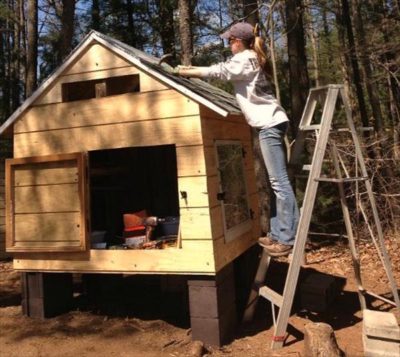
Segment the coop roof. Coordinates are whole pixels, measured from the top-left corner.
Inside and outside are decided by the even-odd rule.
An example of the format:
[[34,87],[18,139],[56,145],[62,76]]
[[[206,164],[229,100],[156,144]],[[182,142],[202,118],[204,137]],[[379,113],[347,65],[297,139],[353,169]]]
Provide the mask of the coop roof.
[[99,43],[147,73],[154,76],[163,83],[175,89],[195,101],[204,105],[222,116],[226,116],[230,114],[241,114],[240,110],[234,96],[200,79],[188,79],[172,75],[165,71],[159,64],[159,58],[150,55],[111,37],[92,30],[71,53],[65,60],[63,64],[48,77],[40,86],[4,123],[0,128],[0,135],[6,134],[10,134],[10,130],[15,122],[63,72],[86,48],[94,43]]

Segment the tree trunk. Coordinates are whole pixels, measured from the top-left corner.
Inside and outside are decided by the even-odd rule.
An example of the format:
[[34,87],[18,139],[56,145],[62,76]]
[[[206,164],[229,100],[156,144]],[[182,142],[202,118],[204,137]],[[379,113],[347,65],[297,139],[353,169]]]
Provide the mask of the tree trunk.
[[191,65],[192,61],[193,53],[192,30],[191,25],[191,17],[190,0],[178,0],[179,14],[179,26],[181,49],[181,63],[184,65]]
[[99,0],[92,0],[91,17],[91,28],[97,31],[101,30],[100,29],[100,11]]
[[267,26],[269,30],[270,38],[270,55],[272,67],[273,78],[275,90],[276,97],[279,103],[281,103],[281,99],[280,86],[278,78],[278,74],[276,61],[275,48],[275,24],[273,16],[274,8],[275,3],[273,3],[270,10],[270,14],[269,14]]
[[307,21],[306,30],[308,37],[310,40],[312,52],[313,74],[315,84],[316,88],[320,86],[320,76],[318,56],[319,56],[318,49],[318,34],[314,28],[313,21],[313,17],[311,5],[312,5],[310,0],[305,0],[305,5],[307,9],[306,16]]
[[38,53],[37,48],[38,36],[38,32],[37,28],[38,24],[38,5],[37,0],[28,0],[28,17],[27,21],[28,33],[28,45],[26,63],[26,97],[30,96],[36,88],[37,84],[37,57]]
[[[333,48],[331,39],[330,35],[331,31],[329,27],[328,19],[327,14],[327,8],[326,1],[328,0],[324,0],[324,3],[322,9],[322,15],[323,29],[324,39],[326,43],[326,47],[330,49],[331,48]],[[328,69],[329,73],[334,73],[334,52],[332,51],[328,51],[327,55],[328,59]]]
[[[5,49],[5,42],[4,37],[5,39],[6,34],[0,33],[0,89],[2,93],[2,96],[0,96],[0,125],[3,123],[6,118],[5,113],[5,109],[6,107],[5,102],[6,76],[6,65],[5,67],[6,60],[6,55],[7,53]],[[6,27],[5,21],[1,18],[0,19],[0,28],[1,28],[5,29]]]
[[361,121],[366,128],[369,124],[368,116],[363,92],[360,72],[358,63],[354,37],[350,12],[348,0],[341,0],[342,7],[341,10],[342,10],[341,17],[343,22],[344,28],[346,28],[349,47],[350,60],[353,73],[353,82],[355,86],[356,90],[356,94],[359,108]]
[[307,68],[307,63],[305,51],[305,41],[303,23],[303,8],[301,0],[286,0],[286,22],[288,50],[291,104],[291,119],[293,136],[296,136],[298,128],[309,91],[309,80]]
[[17,0],[14,4],[14,20],[14,26],[13,43],[12,52],[11,75],[11,112],[17,109],[20,103],[20,88],[19,84],[20,72],[21,45],[20,18],[20,11],[19,11],[21,3],[19,2],[22,0]]
[[8,15],[4,20],[5,26],[5,32],[3,48],[4,48],[4,63],[3,61],[4,66],[3,89],[2,87],[3,93],[3,113],[5,120],[11,113],[11,89],[12,85],[11,80],[11,55],[12,57],[11,45],[13,32],[11,30],[11,20]]
[[[173,59],[176,57],[175,41],[174,18],[173,14],[174,8],[174,2],[170,0],[159,0],[159,19],[160,23],[159,25],[159,29],[163,51],[164,54],[171,54]],[[187,40],[186,36],[189,36],[190,42],[188,49],[185,46],[185,53],[189,52],[190,56],[189,57],[191,63],[191,55],[193,50],[191,46],[192,41],[191,38],[191,29],[190,33],[184,36],[186,42]],[[188,24],[190,25],[190,18]],[[187,31],[186,27],[184,31]]]
[[[385,46],[388,50],[384,52],[383,59],[384,63],[384,67],[386,70],[388,98],[389,96],[388,107],[388,113],[390,114],[391,124],[393,132],[393,155],[395,159],[400,159],[400,85],[397,74],[399,70],[400,65],[398,60],[396,60],[396,54],[393,48],[395,47],[394,43],[397,39],[392,37],[392,33],[397,30],[391,28],[391,21],[389,20],[388,9],[382,4],[376,6],[378,11],[384,15],[381,23],[373,24],[380,27],[381,29]],[[399,7],[396,5],[395,11],[399,12]]]
[[72,42],[74,31],[74,26],[75,6],[76,0],[62,0],[61,28],[59,52],[58,62],[61,63],[64,58],[69,54],[72,49]]
[[256,0],[242,0],[243,10],[245,18],[246,16],[246,21],[254,25],[258,23],[259,21],[259,13],[257,9],[258,9],[258,4]]
[[351,85],[351,62],[349,54],[348,46],[346,40],[346,35],[345,30],[342,13],[340,7],[341,7],[340,2],[342,0],[338,0],[337,6],[336,19],[338,34],[339,45],[342,50],[339,54],[341,61],[341,70],[343,78],[345,90],[346,95],[349,99],[352,110],[352,116],[355,116],[357,104],[356,103]]
[[352,4],[353,10],[353,16],[357,35],[356,38],[358,41],[358,49],[360,53],[361,62],[366,86],[368,95],[370,102],[373,115],[375,121],[374,122],[375,131],[381,136],[383,133],[383,117],[381,109],[379,97],[377,91],[377,84],[373,84],[374,81],[371,67],[372,68],[371,64],[369,60],[369,56],[368,45],[365,36],[364,26],[362,17],[361,6],[359,0],[353,0]]
[[135,38],[135,28],[133,18],[133,7],[132,2],[131,0],[127,0],[126,3],[126,7],[128,23],[128,44],[134,47],[138,47],[137,46]]

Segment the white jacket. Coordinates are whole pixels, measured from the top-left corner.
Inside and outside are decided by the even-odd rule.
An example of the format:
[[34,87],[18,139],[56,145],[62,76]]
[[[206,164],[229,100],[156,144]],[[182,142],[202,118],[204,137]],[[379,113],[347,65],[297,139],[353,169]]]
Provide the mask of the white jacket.
[[272,89],[258,63],[256,53],[252,50],[245,50],[233,56],[230,60],[213,65],[209,67],[202,67],[202,76],[232,81],[234,85],[236,99],[250,126],[257,128],[268,128],[289,120],[284,110],[278,103],[277,99],[274,97]]

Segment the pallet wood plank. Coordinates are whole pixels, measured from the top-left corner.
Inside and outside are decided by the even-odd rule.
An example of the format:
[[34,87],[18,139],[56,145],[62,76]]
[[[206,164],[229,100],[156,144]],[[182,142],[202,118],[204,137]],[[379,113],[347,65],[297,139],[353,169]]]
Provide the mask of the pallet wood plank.
[[14,135],[15,145],[14,157],[23,157],[41,155],[49,155],[54,153],[77,152],[83,152],[93,150],[107,149],[129,147],[150,146],[174,144],[177,146],[198,145],[202,144],[202,139],[198,116],[185,117],[157,120],[152,120],[141,122],[121,123],[50,131],[19,134]]
[[[198,115],[199,111],[199,106],[193,101],[174,90],[165,90],[145,93],[130,93],[109,97],[96,98],[87,100],[68,102],[35,107],[31,107],[15,124],[14,129],[15,133],[20,133],[40,131],[55,129],[75,128],[116,123],[131,122],[155,119],[169,118],[194,115]],[[51,116],[52,120],[42,120]]]
[[200,243],[193,246],[193,249],[183,249],[171,248],[160,250],[90,250],[90,259],[68,259],[69,253],[64,253],[65,258],[53,259],[54,253],[51,254],[52,259],[46,259],[46,254],[39,255],[37,254],[33,255],[25,254],[22,257],[16,254],[14,261],[14,269],[19,270],[53,271],[76,272],[106,272],[143,273],[190,274],[196,274],[215,275],[215,270],[214,257],[210,248],[210,243],[205,241],[203,247]]
[[177,147],[176,148],[178,177],[187,176],[206,175],[206,168],[204,152],[204,147],[201,145],[190,145]]
[[16,214],[23,213],[60,212],[69,212],[73,211],[78,212],[81,204],[79,196],[79,188],[78,184],[59,184],[55,185],[49,185],[31,186],[15,187],[14,192],[14,211]]
[[20,244],[31,242],[31,246],[38,245],[43,245],[43,242],[79,242],[80,236],[80,213],[67,213],[64,212],[60,213],[30,214],[15,215],[15,242]]
[[76,183],[78,180],[78,171],[76,167],[76,163],[72,160],[68,161],[56,162],[45,162],[38,164],[27,164],[16,167],[14,171],[14,186],[26,186],[52,184],[71,183]]
[[206,176],[200,176],[192,177],[182,177],[178,178],[178,188],[179,192],[186,192],[186,198],[180,197],[180,207],[208,207],[209,203],[209,197],[207,185],[208,181]]
[[66,74],[82,73],[90,71],[107,70],[105,69],[112,68],[125,67],[131,64],[124,59],[117,55],[113,53],[109,50],[103,46],[99,44],[92,44],[82,55],[78,57],[70,67],[66,70]]
[[219,120],[214,117],[206,117],[202,116],[202,128],[204,140],[204,144],[207,146],[213,146],[215,139],[222,140],[239,140],[243,142],[251,142],[251,131],[249,126],[244,120],[244,119],[232,121],[226,119],[224,120]]
[[210,214],[210,210],[207,208],[190,208],[180,207],[180,220],[182,239],[212,239],[213,236],[211,227]]

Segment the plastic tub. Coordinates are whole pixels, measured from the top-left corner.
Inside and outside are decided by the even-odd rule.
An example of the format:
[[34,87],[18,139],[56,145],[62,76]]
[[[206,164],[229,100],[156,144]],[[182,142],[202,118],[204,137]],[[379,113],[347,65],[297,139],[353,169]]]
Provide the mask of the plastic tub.
[[164,218],[164,221],[159,222],[159,235],[164,236],[177,236],[179,227],[179,216],[169,216]]
[[91,243],[101,243],[105,242],[105,237],[107,232],[105,231],[92,231],[91,234],[90,239]]
[[91,249],[106,249],[107,245],[107,243],[106,242],[102,242],[100,243],[91,243]]

